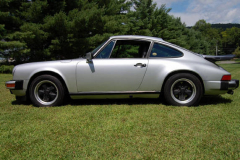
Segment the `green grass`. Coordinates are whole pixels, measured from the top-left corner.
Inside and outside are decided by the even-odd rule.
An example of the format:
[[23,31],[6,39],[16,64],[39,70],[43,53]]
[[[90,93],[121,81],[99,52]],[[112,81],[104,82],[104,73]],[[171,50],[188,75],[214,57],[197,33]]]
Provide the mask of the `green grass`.
[[[240,92],[238,88],[234,95],[225,95],[214,97],[204,97],[201,102],[199,107],[176,107],[164,105],[162,101],[149,99],[131,100],[85,100],[73,101],[69,104],[61,107],[56,107],[40,108],[34,107],[30,104],[20,104],[16,102],[14,96],[10,94],[4,85],[6,81],[13,77],[9,74],[0,74],[0,159],[240,159]],[[240,79],[240,64],[224,64],[223,67],[232,73],[232,78]]]
[[239,62],[240,60],[240,58],[236,58],[235,61]]

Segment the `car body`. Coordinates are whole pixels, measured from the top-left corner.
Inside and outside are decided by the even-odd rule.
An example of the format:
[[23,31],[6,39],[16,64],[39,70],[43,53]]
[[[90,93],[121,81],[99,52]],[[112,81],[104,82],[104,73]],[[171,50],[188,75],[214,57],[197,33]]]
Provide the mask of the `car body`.
[[122,35],[124,36],[112,36],[105,42],[91,52],[87,53],[85,58],[80,58],[69,60],[64,60],[30,63],[18,65],[13,69],[13,80],[6,82],[6,87],[19,99],[26,99],[28,96],[35,106],[50,106],[61,105],[68,94],[73,99],[119,98],[159,98],[160,94],[163,95],[167,102],[172,105],[187,106],[197,105],[203,95],[216,95],[228,93],[232,93],[239,85],[239,80],[231,80],[231,74],[219,66],[209,60],[214,60],[214,56],[205,56],[192,52],[173,44],[166,42],[160,38],[143,36]]

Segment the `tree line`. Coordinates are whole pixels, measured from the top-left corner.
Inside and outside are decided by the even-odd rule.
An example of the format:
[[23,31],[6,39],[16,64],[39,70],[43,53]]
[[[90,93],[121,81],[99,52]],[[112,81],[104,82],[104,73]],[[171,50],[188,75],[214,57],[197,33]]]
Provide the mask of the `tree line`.
[[[236,24],[225,24],[227,25],[217,24],[215,25],[208,23],[204,20],[200,20],[191,28],[194,29],[196,31],[200,31],[203,35],[205,37],[209,40],[214,40],[218,55],[219,54],[235,54],[240,57],[240,53],[238,53],[240,42],[240,28],[235,26],[239,26]],[[213,46],[215,45],[213,44],[212,44]]]
[[219,28],[217,29],[227,30],[225,29],[230,28],[235,27],[240,28],[240,24],[236,23],[231,23],[223,24],[219,23],[217,24],[211,24],[212,29],[213,28]]
[[7,58],[11,58],[15,60],[16,64],[28,62],[51,60],[76,58],[80,56],[85,56],[85,53],[92,50],[111,35],[142,35],[160,37],[167,41],[201,54],[214,54],[217,45],[236,49],[239,43],[239,35],[236,35],[236,30],[239,34],[239,28],[234,27],[225,31],[220,31],[220,29],[213,28],[203,20],[197,22],[195,26],[189,29],[180,19],[169,15],[170,9],[163,4],[159,9],[152,0],[57,0],[1,0],[0,5],[0,57]]

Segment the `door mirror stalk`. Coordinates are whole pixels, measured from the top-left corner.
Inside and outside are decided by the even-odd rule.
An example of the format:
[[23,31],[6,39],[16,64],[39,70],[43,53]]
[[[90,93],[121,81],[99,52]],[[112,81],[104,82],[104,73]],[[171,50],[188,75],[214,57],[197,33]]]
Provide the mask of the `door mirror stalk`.
[[86,53],[86,61],[87,59],[86,63],[92,63],[92,59],[93,57],[91,52],[87,52],[89,53]]

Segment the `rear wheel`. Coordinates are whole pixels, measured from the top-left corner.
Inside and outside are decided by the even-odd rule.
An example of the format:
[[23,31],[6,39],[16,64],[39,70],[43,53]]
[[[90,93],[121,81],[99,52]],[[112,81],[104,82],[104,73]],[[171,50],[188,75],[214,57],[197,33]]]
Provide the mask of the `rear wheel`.
[[30,98],[32,102],[35,106],[57,106],[62,104],[64,99],[65,94],[64,87],[60,80],[53,76],[49,75],[42,75],[34,79],[30,86],[29,92]]
[[198,105],[199,101],[200,101],[203,94],[203,88],[201,83],[199,79],[194,75],[187,73],[178,73],[180,74],[176,74],[167,79],[166,83],[164,87],[164,97],[169,104],[177,106],[189,106]]

